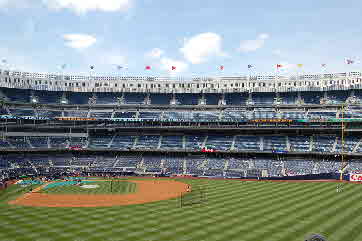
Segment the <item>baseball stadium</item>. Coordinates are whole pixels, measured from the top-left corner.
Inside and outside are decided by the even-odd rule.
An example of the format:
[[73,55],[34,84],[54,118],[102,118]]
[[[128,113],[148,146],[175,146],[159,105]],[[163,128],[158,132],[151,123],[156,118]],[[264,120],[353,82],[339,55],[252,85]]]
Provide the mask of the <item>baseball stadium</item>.
[[362,1],[265,0],[253,1],[181,0],[0,0],[0,241],[362,241],[362,86],[361,43]]
[[306,239],[308,235],[318,234],[325,238],[312,240],[361,240],[362,232],[360,228],[362,185],[357,184],[362,180],[362,138],[361,133],[362,111],[360,107],[362,92],[362,72],[291,76],[287,77],[279,76],[265,76],[181,79],[164,80],[155,78],[49,75],[2,70],[0,78],[1,112],[1,175],[3,188],[0,192],[1,225],[0,240],[189,240],[296,241]]

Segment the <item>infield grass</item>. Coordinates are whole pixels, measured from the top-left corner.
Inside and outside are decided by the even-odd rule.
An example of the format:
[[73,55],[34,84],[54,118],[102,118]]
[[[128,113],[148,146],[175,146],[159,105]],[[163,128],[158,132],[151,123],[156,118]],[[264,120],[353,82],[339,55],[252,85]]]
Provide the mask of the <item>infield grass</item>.
[[0,241],[45,241],[49,240],[60,241],[192,241],[304,241],[307,234],[314,233],[320,233],[326,236],[329,241],[362,241],[362,204],[362,184],[343,184],[343,192],[336,193],[337,183],[298,183],[276,182],[243,182],[235,180],[179,180],[191,184],[193,188],[201,186],[206,193],[206,203],[179,208],[179,199],[175,199],[139,205],[93,208],[49,208],[13,206],[6,204],[9,200],[13,199],[25,191],[21,187],[11,186],[8,190],[0,191]]
[[[82,184],[83,186],[75,185],[57,186],[46,188],[41,190],[42,193],[53,194],[86,194],[84,195],[91,194],[124,194],[136,192],[137,186],[135,183],[123,181],[89,181]],[[91,186],[95,186],[95,188],[84,188],[84,186]]]

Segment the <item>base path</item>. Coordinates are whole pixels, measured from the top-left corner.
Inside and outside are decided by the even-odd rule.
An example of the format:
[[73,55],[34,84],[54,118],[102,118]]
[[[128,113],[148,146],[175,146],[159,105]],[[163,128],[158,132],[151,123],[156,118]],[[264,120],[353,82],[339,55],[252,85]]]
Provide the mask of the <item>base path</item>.
[[8,203],[11,204],[27,206],[48,207],[101,207],[125,205],[138,204],[153,202],[175,198],[187,192],[187,184],[172,180],[150,180],[146,181],[138,180],[127,180],[127,182],[137,183],[137,189],[135,193],[127,194],[110,194],[90,195],[84,194],[74,195],[52,194],[40,193],[38,192],[43,186],[31,192],[21,196],[15,200]]

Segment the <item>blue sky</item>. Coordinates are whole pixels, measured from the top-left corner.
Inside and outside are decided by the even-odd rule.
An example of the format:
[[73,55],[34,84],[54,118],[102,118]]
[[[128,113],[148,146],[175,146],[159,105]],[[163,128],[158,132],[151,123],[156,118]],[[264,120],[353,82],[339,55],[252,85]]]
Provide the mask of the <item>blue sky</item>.
[[[285,67],[281,72],[288,74],[307,72],[321,72],[321,63],[327,64],[326,72],[357,71],[362,69],[359,60],[362,50],[362,29],[359,25],[362,21],[362,2],[357,0],[347,1],[333,0],[325,1],[307,0],[298,2],[281,0],[245,1],[184,0],[180,1],[152,0],[0,0],[0,58],[7,60],[6,67],[23,71],[60,72],[59,65],[68,64],[63,72],[89,74],[89,65],[94,65],[96,73],[108,74],[145,75],[181,75],[185,76],[198,75],[235,75],[248,73],[247,64],[253,64],[251,74],[266,74],[275,73],[275,65],[281,62]],[[346,65],[343,60],[347,57],[356,60],[356,64]],[[127,66],[127,70],[118,71],[116,65]],[[151,66],[151,71],[145,71],[146,64]],[[294,64],[303,64],[303,68],[298,68]],[[220,65],[224,65],[224,71],[219,70]],[[176,66],[176,71],[171,71],[171,66]]]

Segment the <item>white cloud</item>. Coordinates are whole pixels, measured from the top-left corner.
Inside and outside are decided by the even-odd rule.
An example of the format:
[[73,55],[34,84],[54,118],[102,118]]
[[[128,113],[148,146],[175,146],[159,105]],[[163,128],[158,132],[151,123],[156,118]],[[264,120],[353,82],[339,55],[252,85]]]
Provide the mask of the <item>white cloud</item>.
[[[160,59],[160,64],[162,65],[159,67],[163,70],[168,71],[171,73],[178,73],[186,71],[188,68],[188,64],[182,61],[172,59],[164,57]],[[174,70],[172,70],[172,66],[174,66],[177,68]]]
[[96,43],[96,38],[90,35],[84,34],[66,34],[62,37],[67,41],[66,44],[69,47],[77,49],[83,49],[87,48]]
[[102,11],[107,12],[124,11],[130,8],[131,4],[132,4],[132,0],[42,0],[43,4],[45,4],[48,8],[57,10],[64,9],[70,9],[74,11],[78,14],[84,14],[90,11]]
[[257,38],[253,40],[247,40],[241,41],[239,49],[242,52],[252,52],[257,50],[258,49],[263,47],[265,43],[265,42],[269,37],[269,35],[264,33],[263,34],[259,34]]
[[184,46],[180,50],[183,54],[186,60],[194,64],[199,64],[207,61],[208,58],[212,56],[227,56],[221,49],[221,45],[222,39],[218,34],[209,32],[207,33],[202,33],[193,37],[189,39],[184,39]]
[[3,9],[7,10],[11,8],[30,8],[36,6],[38,0],[0,0],[0,8]]
[[155,48],[153,49],[147,53],[146,52],[146,57],[155,58],[160,58],[161,56],[162,54],[163,56],[164,51],[158,48]]
[[272,51],[272,54],[276,56],[281,57],[282,55],[282,51],[280,49],[276,49]]

